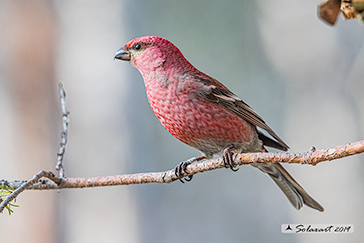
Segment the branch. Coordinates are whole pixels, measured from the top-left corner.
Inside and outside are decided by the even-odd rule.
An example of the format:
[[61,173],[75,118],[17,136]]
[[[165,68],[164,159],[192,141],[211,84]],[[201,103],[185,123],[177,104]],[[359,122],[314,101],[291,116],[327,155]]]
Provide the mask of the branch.
[[[21,181],[23,182],[15,181],[14,183],[20,184],[16,187],[11,187],[12,184],[7,182],[8,181],[1,180],[1,183],[3,186],[0,191],[5,190],[12,193],[4,199],[0,196],[0,213],[4,212],[3,211],[8,205],[13,200],[22,192],[30,187],[34,184],[39,182],[42,177],[46,177],[51,180],[56,184],[60,184],[64,176],[64,169],[62,164],[66,148],[68,131],[69,117],[68,118],[69,113],[67,109],[65,98],[66,94],[62,83],[59,83],[59,87],[60,99],[62,114],[62,126],[61,141],[59,151],[57,155],[57,159],[56,168],[59,172],[59,177],[57,177],[51,172],[41,171],[34,175],[32,179],[28,181]],[[8,206],[9,214],[13,211]]]
[[[316,150],[312,147],[310,151],[305,153],[251,153],[239,154],[234,158],[234,164],[241,165],[255,163],[279,163],[277,162],[288,163],[305,164],[316,165],[321,162],[333,160],[362,153],[364,152],[364,140],[357,142],[326,149]],[[101,177],[79,178],[70,178],[62,179],[60,183],[58,184],[48,180],[42,180],[28,187],[27,189],[38,190],[54,190],[72,188],[79,188],[98,187],[124,185],[154,183],[170,183],[177,180],[173,170],[158,172],[129,174]],[[221,158],[219,159],[206,160],[202,162],[197,162],[193,163],[186,168],[189,175],[194,175],[200,173],[217,169],[224,168],[224,164]],[[7,182],[2,180],[0,183],[1,186],[13,186],[15,189],[27,182],[21,181]]]
[[1,180],[0,182],[3,188],[9,188],[16,189],[9,196],[4,199],[0,199],[1,204],[0,205],[0,213],[3,212],[4,208],[22,192],[27,189],[35,183],[39,181],[40,178],[45,177],[49,178],[50,179],[56,183],[60,183],[60,179],[56,177],[55,176],[52,172],[41,171],[39,172],[33,176],[33,178],[28,181],[24,181],[18,186],[16,188],[11,186],[13,184],[6,182],[8,181]]
[[63,88],[63,84],[59,82],[59,87],[60,99],[62,114],[62,126],[61,141],[59,151],[57,155],[57,161],[56,168],[59,172],[59,177],[63,179],[65,175],[64,171],[63,164],[62,164],[65,152],[67,141],[68,130],[69,120],[69,116],[68,118],[69,113],[67,109],[65,98],[66,96],[65,90]]

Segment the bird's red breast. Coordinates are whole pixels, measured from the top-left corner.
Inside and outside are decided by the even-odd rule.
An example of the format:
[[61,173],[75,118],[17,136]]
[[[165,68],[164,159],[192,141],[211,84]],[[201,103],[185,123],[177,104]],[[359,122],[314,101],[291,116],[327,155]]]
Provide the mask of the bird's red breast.
[[181,76],[177,74],[170,77],[164,77],[156,71],[155,75],[151,75],[144,79],[149,102],[154,112],[164,127],[175,137],[181,141],[208,154],[213,154],[221,152],[230,144],[241,143],[248,143],[253,139],[255,134],[254,127],[236,115],[217,104],[211,103],[202,99],[199,94],[201,88],[200,81],[192,76],[185,74]]

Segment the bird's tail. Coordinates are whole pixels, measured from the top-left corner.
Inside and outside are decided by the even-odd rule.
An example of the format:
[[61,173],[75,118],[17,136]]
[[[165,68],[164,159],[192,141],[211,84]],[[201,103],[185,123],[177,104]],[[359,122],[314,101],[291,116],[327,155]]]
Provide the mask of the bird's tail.
[[258,168],[262,171],[268,174],[280,188],[287,197],[291,203],[296,209],[300,209],[304,204],[312,208],[322,212],[325,209],[307,193],[294,179],[279,163],[268,163],[264,164],[254,164],[253,166]]

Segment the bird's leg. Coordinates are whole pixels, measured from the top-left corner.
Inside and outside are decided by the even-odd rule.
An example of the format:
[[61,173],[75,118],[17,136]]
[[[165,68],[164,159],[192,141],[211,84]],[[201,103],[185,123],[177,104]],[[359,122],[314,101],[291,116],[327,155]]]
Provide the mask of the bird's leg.
[[187,171],[187,166],[196,161],[201,161],[199,160],[205,159],[205,156],[201,156],[197,158],[195,157],[191,158],[186,161],[180,162],[175,168],[175,174],[179,180],[183,183],[184,183],[183,178],[183,173],[187,174],[189,178],[185,178],[186,181],[191,181],[193,177],[193,175],[188,175],[189,173]]
[[229,168],[233,171],[235,172],[239,170],[239,168],[235,169],[235,167],[238,165],[234,165],[234,157],[233,159],[234,153],[232,151],[234,148],[233,144],[232,146],[230,146],[223,151],[223,160],[225,168]]

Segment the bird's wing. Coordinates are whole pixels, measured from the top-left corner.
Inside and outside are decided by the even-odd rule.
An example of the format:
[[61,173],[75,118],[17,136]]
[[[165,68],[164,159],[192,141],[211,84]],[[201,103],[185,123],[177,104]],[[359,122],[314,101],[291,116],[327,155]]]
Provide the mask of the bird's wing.
[[287,151],[289,147],[264,121],[251,107],[233,93],[220,83],[216,80],[208,76],[204,78],[205,74],[200,74],[193,77],[199,80],[203,85],[198,94],[204,99],[210,102],[218,104],[233,112],[246,121],[266,131],[272,138],[271,138],[262,131],[258,129],[257,130],[259,138],[262,140],[264,145]]

